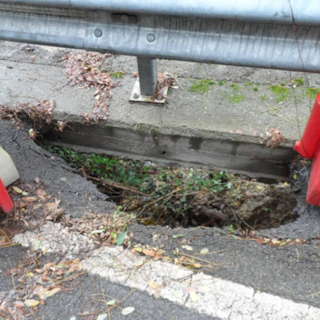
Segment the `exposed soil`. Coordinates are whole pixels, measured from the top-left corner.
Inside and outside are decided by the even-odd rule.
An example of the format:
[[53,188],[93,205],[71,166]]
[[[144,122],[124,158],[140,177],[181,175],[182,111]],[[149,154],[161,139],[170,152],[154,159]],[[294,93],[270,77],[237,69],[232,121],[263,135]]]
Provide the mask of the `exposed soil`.
[[[292,187],[282,184],[273,186],[242,178],[240,185],[252,183],[259,188],[246,187],[239,202],[233,200],[231,192],[226,198],[200,193],[189,195],[188,206],[182,215],[175,216],[172,210],[168,212],[167,219],[155,219],[154,212],[151,207],[139,216],[139,221],[146,225],[167,225],[174,227],[216,226],[230,228],[252,229],[261,229],[262,234],[272,237],[294,238],[301,237],[305,239],[318,237],[320,233],[317,226],[320,225],[319,208],[306,205],[304,200],[306,191],[308,172],[310,165],[302,166],[306,162],[297,161],[293,166]],[[108,212],[113,213],[118,206],[107,201],[108,197],[97,190],[95,185],[79,175],[77,170],[70,167],[60,158],[51,154],[35,144],[28,134],[28,130],[22,131],[6,121],[1,121],[0,130],[0,144],[11,154],[21,174],[21,179],[24,183],[31,184],[36,178],[40,179],[48,193],[60,200],[60,206],[73,217],[79,217],[91,213],[102,214]],[[182,203],[174,202],[177,209]],[[119,193],[120,189],[114,188]],[[108,193],[112,194],[109,189]]]
[[139,223],[146,225],[158,225],[174,227],[191,227],[204,226],[211,227],[231,225],[243,230],[262,229],[275,227],[293,221],[298,216],[292,213],[296,205],[296,196],[288,183],[264,184],[248,177],[225,173],[218,170],[198,169],[173,166],[167,167],[160,167],[150,161],[144,162],[118,158],[105,155],[81,153],[71,149],[48,146],[49,150],[65,159],[69,165],[90,180],[97,184],[99,190],[107,195],[127,212],[136,215]]

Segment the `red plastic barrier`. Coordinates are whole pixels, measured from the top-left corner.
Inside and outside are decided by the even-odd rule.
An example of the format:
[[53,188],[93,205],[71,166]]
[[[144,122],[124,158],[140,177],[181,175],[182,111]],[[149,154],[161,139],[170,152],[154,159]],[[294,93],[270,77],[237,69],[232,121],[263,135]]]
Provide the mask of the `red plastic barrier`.
[[306,199],[307,203],[318,206],[320,206],[320,93],[316,99],[315,103],[301,141],[296,142],[294,150],[300,153],[299,154],[305,158],[309,158],[313,159],[313,162]]
[[4,212],[9,212],[13,207],[13,203],[4,185],[3,184],[1,178],[0,181],[0,208],[1,206]]

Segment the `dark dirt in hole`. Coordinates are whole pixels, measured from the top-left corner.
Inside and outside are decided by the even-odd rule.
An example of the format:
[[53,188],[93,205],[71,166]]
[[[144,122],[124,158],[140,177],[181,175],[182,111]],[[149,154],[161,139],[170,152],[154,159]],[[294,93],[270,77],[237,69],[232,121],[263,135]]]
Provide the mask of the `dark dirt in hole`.
[[298,158],[291,164],[290,184],[292,189],[296,195],[297,203],[293,211],[297,218],[296,220],[291,223],[279,226],[278,228],[272,228],[264,231],[264,235],[269,237],[294,238],[300,237],[306,239],[317,239],[320,235],[320,208],[306,203],[306,196],[312,164],[312,160],[306,160]]
[[97,184],[99,190],[105,193],[128,213],[133,213],[137,215],[137,222],[146,225],[158,225],[174,227],[195,227],[200,226],[213,227],[232,226],[243,230],[252,229],[264,229],[276,227],[295,220],[297,216],[293,211],[297,203],[295,194],[287,183],[280,183],[273,185],[268,185],[247,177],[228,174],[220,171],[174,167],[159,167],[150,162],[141,162],[94,154],[83,154],[70,149],[55,147],[48,147],[54,152],[63,157],[72,167]]
[[[166,212],[160,213],[157,217],[153,210],[149,210],[141,215],[139,222],[146,225],[154,225],[156,221],[162,226],[168,225],[171,227],[195,227],[199,226],[216,227],[229,226],[231,223],[235,227],[242,229],[265,229],[275,227],[294,221],[298,216],[292,212],[296,205],[296,197],[290,188],[282,185],[280,185],[270,190],[268,186],[264,190],[256,192],[249,191],[245,191],[240,204],[233,202],[233,200],[227,197],[220,197],[210,194],[204,194],[200,193],[193,196],[187,197],[186,206],[177,199],[174,204],[174,208],[167,209]],[[183,210],[183,214],[177,214],[177,209]]]

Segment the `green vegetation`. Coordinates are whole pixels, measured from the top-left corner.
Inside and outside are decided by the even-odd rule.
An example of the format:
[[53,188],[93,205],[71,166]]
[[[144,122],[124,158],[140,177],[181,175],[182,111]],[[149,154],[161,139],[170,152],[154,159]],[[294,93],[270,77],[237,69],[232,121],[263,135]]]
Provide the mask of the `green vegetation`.
[[110,74],[111,76],[111,77],[119,79],[123,77],[125,74],[125,73],[121,71],[122,72],[114,72]]
[[294,84],[298,86],[303,86],[304,84],[304,80],[301,78],[297,78],[294,80]]
[[211,192],[216,193],[223,191],[229,186],[226,184],[227,176],[224,172],[219,171],[181,168],[166,168],[156,167],[152,164],[146,164],[139,161],[129,160],[125,160],[92,153],[84,154],[70,149],[58,147],[50,147],[49,151],[55,153],[64,159],[71,167],[79,169],[85,172],[89,176],[107,181],[108,182],[120,184],[127,187],[132,187],[139,191],[153,196],[157,195],[162,196],[179,188],[180,190],[197,191],[205,189]]
[[[231,190],[235,176],[227,174],[221,171],[175,167],[165,168],[158,167],[150,162],[145,163],[126,159],[120,159],[91,153],[87,154],[82,153],[69,149],[58,147],[50,147],[49,151],[61,156],[71,167],[78,169],[84,176],[96,182],[100,190],[107,193],[111,199],[121,206],[118,211],[122,211],[137,213],[146,211],[145,215],[139,215],[139,222],[146,224],[166,224],[173,225],[177,223],[186,226],[190,224],[189,218],[199,204],[198,202],[203,198],[207,200],[222,196]],[[154,214],[150,217],[148,213],[151,209]],[[237,202],[240,195],[235,194]],[[123,228],[120,232],[125,232],[127,228]],[[121,242],[118,237],[118,231],[117,236],[117,242]],[[115,213],[115,219],[119,216]],[[127,209],[122,210],[122,207]]]
[[259,90],[257,89],[259,88],[255,87],[254,86],[253,91],[257,92]]
[[231,93],[224,91],[225,92],[221,92],[221,99],[222,99],[229,102],[230,103],[240,103],[244,101],[245,100],[245,96],[239,92]]
[[254,84],[251,82],[247,82],[246,81],[245,86],[252,86]]
[[240,90],[240,88],[238,84],[234,83],[229,86],[231,87],[235,90]]
[[239,103],[244,101],[245,100],[245,96],[242,94],[233,94],[228,97],[228,101],[231,103]]
[[196,92],[202,94],[207,93],[209,90],[210,86],[214,85],[215,83],[214,81],[207,79],[203,79],[201,80],[196,80],[193,84],[189,89],[189,91],[194,92]]
[[263,95],[261,95],[260,98],[262,101],[266,101],[267,97],[267,95],[265,94]]
[[320,89],[318,88],[307,88],[306,91],[306,95],[308,99],[310,99],[315,100],[317,96],[320,92]]
[[[184,227],[197,226],[214,226],[221,224],[228,225],[234,221],[234,214],[248,199],[247,194],[259,193],[263,194],[271,188],[254,180],[243,178],[217,170],[212,170],[176,167],[160,167],[150,162],[142,162],[90,153],[86,154],[69,149],[58,147],[48,147],[49,151],[61,156],[70,166],[76,169],[88,179],[96,183],[100,191],[104,192],[119,206],[112,216],[106,216],[107,222],[102,224],[104,228],[98,228],[94,232],[98,234],[109,232],[112,242],[119,245],[123,243],[127,237],[127,226],[134,220],[146,225],[168,225],[172,227],[180,226]],[[230,225],[230,232],[233,233],[234,227]]]
[[219,86],[220,84],[220,86],[225,84],[227,82],[225,81],[220,80],[218,83]]
[[279,85],[272,85],[268,87],[270,88],[270,89],[276,97],[276,101],[279,102],[281,102],[287,99],[290,93],[290,89],[287,88],[283,86]]

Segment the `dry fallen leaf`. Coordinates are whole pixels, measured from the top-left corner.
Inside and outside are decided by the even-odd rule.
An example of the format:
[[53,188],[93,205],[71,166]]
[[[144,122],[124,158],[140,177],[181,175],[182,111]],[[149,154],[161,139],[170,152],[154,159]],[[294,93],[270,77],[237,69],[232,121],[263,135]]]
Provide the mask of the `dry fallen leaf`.
[[194,248],[188,245],[184,245],[183,247],[182,245],[182,248],[188,251],[192,251],[193,249]]
[[141,251],[147,256],[153,256],[151,257],[155,256],[156,252],[152,250],[143,249],[145,250]]
[[156,242],[158,240],[161,235],[162,234],[154,234],[153,237],[153,242]]
[[210,251],[206,248],[205,248],[200,251],[201,255],[202,253],[203,255],[208,253]]
[[67,122],[61,121],[57,121],[57,125],[60,132],[62,132],[66,126],[67,124]]
[[154,282],[151,280],[149,281],[149,285],[152,289],[156,290],[158,288],[158,284]]
[[28,307],[33,307],[38,306],[40,302],[37,300],[30,299],[25,301],[25,305]]
[[136,262],[135,261],[134,266],[139,267],[143,265],[145,261],[143,260],[141,260]]
[[24,303],[21,301],[14,301],[13,304],[16,308],[23,308],[24,307]]
[[123,314],[121,315],[128,315],[134,312],[135,308],[133,307],[127,307],[123,309],[121,313]]
[[55,288],[54,288],[50,290],[43,290],[38,293],[38,295],[41,300],[45,300],[50,297],[62,290],[61,289],[57,287]]
[[198,294],[197,296],[196,292],[192,291],[190,293],[190,297],[193,302],[198,302],[199,301]]
[[115,300],[111,300],[107,302],[107,305],[111,305],[109,306],[115,305],[116,301]]
[[15,186],[12,187],[15,192],[21,194],[23,191],[19,188]]

